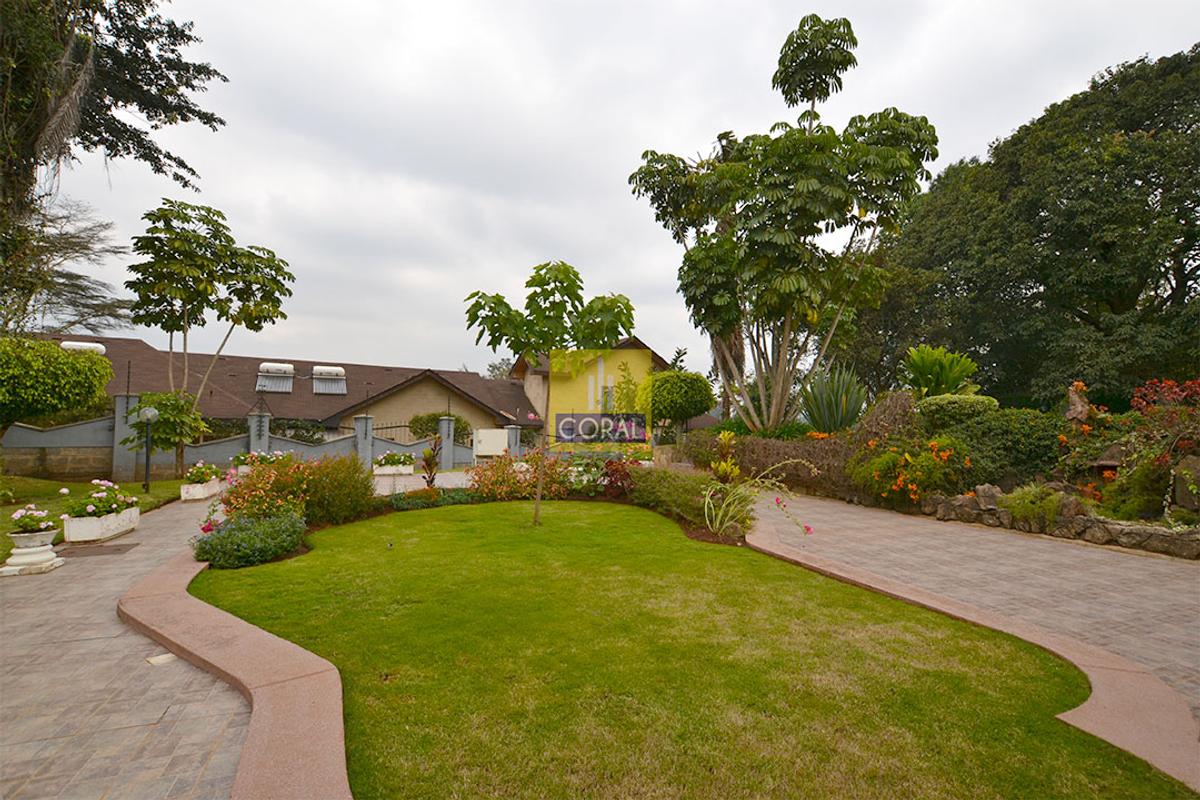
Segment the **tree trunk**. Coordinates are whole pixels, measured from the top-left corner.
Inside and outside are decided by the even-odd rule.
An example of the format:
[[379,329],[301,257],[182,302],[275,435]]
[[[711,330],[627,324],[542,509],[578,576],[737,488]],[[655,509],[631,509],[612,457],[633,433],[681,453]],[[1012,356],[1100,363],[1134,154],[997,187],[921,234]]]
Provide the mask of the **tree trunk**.
[[545,477],[545,462],[549,452],[544,447],[538,461],[537,472],[537,478],[535,490],[533,519],[532,524],[536,527],[541,525],[541,508]]
[[[185,442],[176,442],[175,459],[175,477],[181,479],[183,478],[185,471]],[[149,480],[149,476],[147,476],[146,480]]]
[[202,393],[214,367],[229,339],[237,323],[231,323],[217,350],[214,354],[207,367],[194,397],[192,407],[194,412],[198,407]]

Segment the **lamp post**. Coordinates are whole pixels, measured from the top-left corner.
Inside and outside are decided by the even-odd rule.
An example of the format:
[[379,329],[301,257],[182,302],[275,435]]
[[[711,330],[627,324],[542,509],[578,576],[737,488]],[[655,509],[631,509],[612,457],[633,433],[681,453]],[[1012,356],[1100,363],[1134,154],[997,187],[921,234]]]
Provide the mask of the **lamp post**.
[[149,493],[150,487],[151,455],[152,449],[151,445],[152,441],[151,435],[152,425],[159,417],[159,413],[156,408],[148,406],[139,410],[138,415],[138,419],[145,424],[145,464],[143,490]]

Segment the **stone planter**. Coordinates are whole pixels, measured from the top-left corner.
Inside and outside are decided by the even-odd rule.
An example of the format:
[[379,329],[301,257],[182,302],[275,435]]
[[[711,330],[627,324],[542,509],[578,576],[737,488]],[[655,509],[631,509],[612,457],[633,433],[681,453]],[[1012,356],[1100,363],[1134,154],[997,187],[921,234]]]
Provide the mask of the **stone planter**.
[[203,483],[185,483],[180,486],[180,496],[182,501],[194,501],[205,500],[218,494],[221,490],[221,480],[218,476]]
[[47,573],[65,563],[65,559],[57,555],[52,548],[53,539],[57,533],[57,528],[44,531],[9,534],[14,544],[11,555],[0,569],[0,576]]
[[69,517],[65,520],[64,529],[65,540],[70,543],[103,541],[132,531],[137,525],[141,514],[137,507],[132,507],[119,512],[99,517]]
[[414,474],[414,465],[410,464],[407,465],[376,466],[373,470],[374,475],[379,476],[406,475],[410,475]]

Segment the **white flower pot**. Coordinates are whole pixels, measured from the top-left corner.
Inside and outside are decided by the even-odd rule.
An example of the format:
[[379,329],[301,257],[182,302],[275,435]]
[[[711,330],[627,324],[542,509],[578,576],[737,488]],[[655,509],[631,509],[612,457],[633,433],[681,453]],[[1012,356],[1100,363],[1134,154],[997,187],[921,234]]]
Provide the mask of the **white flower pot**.
[[407,465],[375,466],[373,471],[375,476],[410,475],[414,474],[414,465]]
[[54,552],[52,544],[58,529],[53,528],[49,530],[9,534],[14,544],[11,555],[0,569],[0,576],[44,573],[59,567],[66,561]]
[[215,477],[204,483],[185,483],[180,486],[180,492],[181,500],[186,501],[197,501],[207,499],[217,494],[221,491],[221,478]]
[[64,537],[67,542],[90,542],[107,540],[131,531],[137,526],[140,516],[139,508],[135,506],[119,512],[99,517],[68,517],[64,522]]
[[244,475],[249,473],[252,469],[252,465],[246,464],[241,464],[236,467],[236,475]]

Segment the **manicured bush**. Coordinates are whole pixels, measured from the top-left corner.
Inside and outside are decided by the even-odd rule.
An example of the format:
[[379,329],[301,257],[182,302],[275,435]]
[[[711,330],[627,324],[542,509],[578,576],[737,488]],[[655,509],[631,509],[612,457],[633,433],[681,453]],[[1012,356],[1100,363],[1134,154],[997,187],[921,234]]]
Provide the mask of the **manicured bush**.
[[974,464],[973,480],[977,483],[993,483],[1008,489],[1047,476],[1056,468],[1060,459],[1059,437],[1067,427],[1065,419],[1059,415],[1031,409],[1006,408],[995,410],[931,432],[952,436],[965,444]]
[[422,509],[455,505],[474,504],[490,501],[490,499],[476,492],[466,489],[432,489],[427,488],[394,495],[390,498],[390,503],[393,509],[397,511],[417,510]]
[[829,433],[845,430],[857,423],[863,412],[867,398],[866,389],[851,370],[838,367],[828,371],[819,371],[812,375],[807,385],[800,390],[799,397],[803,414],[814,430]]
[[707,475],[647,467],[631,470],[632,487],[628,497],[633,504],[656,511],[691,526],[700,527],[705,525],[705,492],[714,483]]
[[999,400],[985,395],[965,395],[943,394],[924,398],[917,403],[917,410],[926,431],[931,434],[943,432],[952,426],[959,425],[999,409]]
[[273,458],[270,462],[257,462],[249,472],[238,476],[221,497],[221,504],[227,517],[267,518],[292,514],[298,516],[304,515],[308,474],[306,464],[288,455]]
[[373,477],[370,469],[355,455],[348,454],[336,457],[327,457],[314,461],[306,462],[307,478],[305,489],[304,515],[310,525],[336,525],[362,518],[370,511],[374,496]]
[[539,467],[544,471],[542,494],[544,499],[562,499],[571,492],[571,458],[547,456],[544,450],[537,449],[529,452],[520,462],[507,454],[495,457],[469,470],[470,488],[487,499],[501,501],[533,498],[536,492]]
[[1043,485],[1031,484],[1017,489],[998,498],[998,505],[1011,513],[1014,521],[1027,523],[1029,529],[1047,531],[1055,526],[1064,495],[1060,492],[1052,490]]
[[214,569],[232,569],[256,565],[272,561],[297,550],[301,546],[306,528],[305,519],[293,513],[259,518],[235,516],[213,526],[211,532],[202,534],[192,539],[194,557],[198,561],[208,561]]
[[855,456],[848,469],[852,481],[859,488],[888,505],[899,506],[916,504],[926,495],[936,493],[949,495],[959,493],[973,484],[972,462],[962,443],[950,437],[942,436],[923,441],[892,440],[868,446],[867,450]]
[[[447,414],[439,412],[432,412],[423,414],[414,415],[409,421],[409,434],[418,439],[430,438],[439,435],[439,419]],[[454,434],[455,443],[465,445],[470,441],[473,429],[469,421],[457,414],[450,414],[453,418],[455,423]]]

